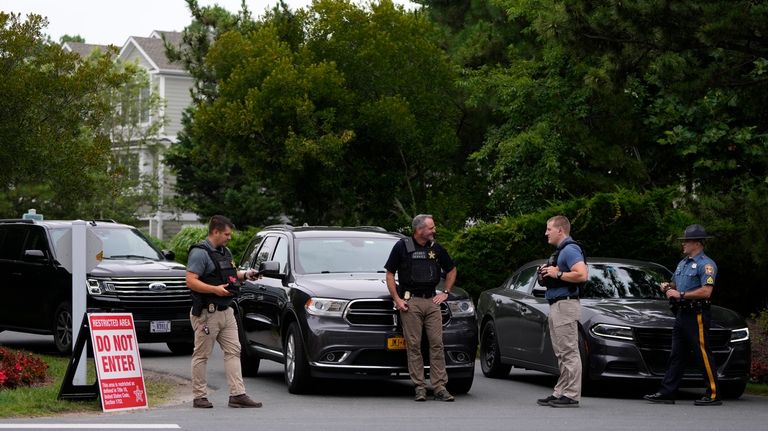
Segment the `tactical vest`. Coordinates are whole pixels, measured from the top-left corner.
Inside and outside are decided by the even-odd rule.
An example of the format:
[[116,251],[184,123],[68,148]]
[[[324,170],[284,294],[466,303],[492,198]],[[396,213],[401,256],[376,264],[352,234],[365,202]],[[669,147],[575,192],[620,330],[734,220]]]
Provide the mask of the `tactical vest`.
[[[231,286],[239,286],[237,271],[231,253],[228,248],[224,247],[224,253],[209,248],[202,244],[194,244],[190,249],[198,248],[206,251],[214,264],[215,271],[199,276],[199,280],[210,285],[216,285],[227,284]],[[228,307],[233,302],[234,296],[223,297],[214,294],[202,293],[191,291],[193,302],[198,302],[202,304],[205,309],[210,303],[214,304],[220,309]]]
[[403,288],[407,288],[415,293],[429,293],[430,289],[433,290],[439,282],[441,278],[441,269],[435,248],[435,243],[431,242],[426,248],[417,251],[412,237],[402,239],[405,245],[406,252],[400,262],[399,273],[399,283]]
[[[551,277],[543,277],[539,275],[538,280],[538,284],[547,288],[548,289],[560,287],[567,287],[569,291],[576,295],[580,295],[584,283],[574,283]],[[557,266],[559,255],[564,248],[569,245],[572,244],[576,245],[579,249],[584,259],[584,263],[586,264],[586,255],[583,246],[578,242],[571,239],[567,239],[558,246],[548,259],[546,265],[549,266]]]

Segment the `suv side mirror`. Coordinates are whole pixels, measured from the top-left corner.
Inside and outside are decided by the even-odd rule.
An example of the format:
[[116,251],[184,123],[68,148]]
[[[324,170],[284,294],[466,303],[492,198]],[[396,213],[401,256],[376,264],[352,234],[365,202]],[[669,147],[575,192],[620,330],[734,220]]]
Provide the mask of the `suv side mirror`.
[[280,263],[277,261],[264,261],[259,266],[259,274],[265,277],[276,278],[281,279],[285,278],[285,275],[280,273]]
[[162,254],[167,261],[174,261],[175,259],[175,252],[174,252],[171,250],[162,250]]
[[47,257],[44,251],[34,249],[36,250],[25,250],[23,258],[24,261],[47,261]]

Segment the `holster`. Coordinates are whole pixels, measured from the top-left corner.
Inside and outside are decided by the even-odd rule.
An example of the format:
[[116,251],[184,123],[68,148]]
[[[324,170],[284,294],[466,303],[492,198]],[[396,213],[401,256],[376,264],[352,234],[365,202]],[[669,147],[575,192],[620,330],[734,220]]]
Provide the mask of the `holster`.
[[197,317],[201,316],[203,309],[207,308],[207,306],[199,295],[192,295],[192,315],[193,315]]

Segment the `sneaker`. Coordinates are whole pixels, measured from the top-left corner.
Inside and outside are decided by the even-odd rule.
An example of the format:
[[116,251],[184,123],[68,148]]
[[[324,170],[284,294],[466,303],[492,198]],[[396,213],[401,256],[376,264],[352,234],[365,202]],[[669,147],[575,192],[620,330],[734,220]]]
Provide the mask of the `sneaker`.
[[253,400],[245,394],[234,396],[230,396],[228,406],[235,408],[257,408],[262,407],[262,403]]
[[574,408],[579,407],[579,401],[574,400],[569,398],[565,396],[560,397],[555,399],[548,402],[549,406],[557,408]]
[[709,397],[706,396],[702,398],[694,401],[694,405],[699,406],[711,406],[722,405],[722,401],[719,399],[713,399]]
[[193,407],[196,408],[211,408],[214,406],[213,405],[207,398],[204,397],[200,398],[195,398],[193,401]]
[[434,394],[434,399],[440,401],[453,402],[455,399],[447,390],[443,389],[443,390],[438,392]]
[[557,399],[558,398],[550,394],[550,396],[540,399],[537,400],[537,404],[541,406],[549,406],[549,402]]
[[659,392],[647,395],[642,398],[653,403],[664,404],[675,404],[674,398],[670,395],[663,394]]
[[414,401],[421,402],[426,401],[426,389],[422,387],[418,387],[415,391],[415,396]]

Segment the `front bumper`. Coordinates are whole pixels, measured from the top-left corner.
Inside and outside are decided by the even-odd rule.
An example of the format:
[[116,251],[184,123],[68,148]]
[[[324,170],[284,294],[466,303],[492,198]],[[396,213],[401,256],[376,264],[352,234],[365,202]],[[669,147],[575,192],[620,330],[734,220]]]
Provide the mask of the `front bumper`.
[[[312,376],[323,378],[408,378],[406,349],[390,350],[386,347],[388,338],[402,336],[402,330],[396,326],[352,326],[340,319],[324,318],[310,316],[307,321],[305,339]],[[443,337],[446,367],[450,378],[458,378],[471,377],[474,372],[474,366],[477,344],[477,330],[474,318],[454,318],[443,326]],[[426,370],[429,370],[429,354],[423,343],[422,350]],[[422,341],[426,342],[426,334]]]

